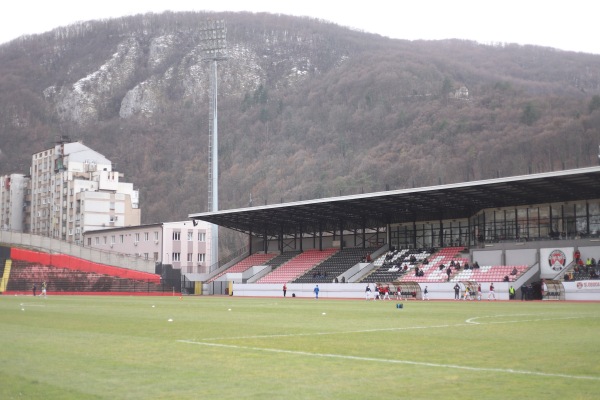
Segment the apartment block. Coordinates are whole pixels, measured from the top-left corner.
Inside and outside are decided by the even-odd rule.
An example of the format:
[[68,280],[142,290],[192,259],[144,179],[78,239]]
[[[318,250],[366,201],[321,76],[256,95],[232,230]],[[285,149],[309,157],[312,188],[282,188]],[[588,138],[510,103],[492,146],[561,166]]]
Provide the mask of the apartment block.
[[170,222],[96,230],[84,232],[84,245],[90,247],[119,253],[171,265],[176,269],[180,269],[182,273],[207,273],[211,264],[210,255],[210,233],[211,225],[202,221],[187,221]]
[[0,229],[20,232],[24,232],[27,225],[27,220],[26,215],[27,209],[26,198],[29,182],[29,178],[22,174],[12,174],[0,176]]
[[119,181],[124,175],[112,170],[112,163],[103,155],[78,142],[60,142],[52,148],[33,154],[32,158],[30,188],[31,198],[30,233],[52,237],[83,245],[83,234],[88,231],[117,227],[139,225],[141,220],[141,211],[139,207],[139,192],[133,188],[133,184]]

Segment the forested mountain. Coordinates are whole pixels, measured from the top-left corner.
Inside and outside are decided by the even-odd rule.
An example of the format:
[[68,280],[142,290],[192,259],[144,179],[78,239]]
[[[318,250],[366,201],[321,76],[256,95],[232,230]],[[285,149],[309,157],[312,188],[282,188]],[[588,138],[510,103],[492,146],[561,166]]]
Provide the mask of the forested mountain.
[[209,103],[209,65],[203,59],[198,26],[208,18],[227,20],[228,60],[219,62],[219,129],[220,209],[266,204],[400,188],[424,186],[593,165],[597,164],[600,139],[600,56],[539,47],[504,44],[492,46],[466,41],[414,41],[394,40],[313,19],[267,14],[237,13],[163,13],[81,23],[39,35],[24,37],[0,46],[0,173],[27,173],[32,153],[50,147],[61,135],[80,140],[116,163],[116,169],[139,189],[143,223],[186,219],[188,214],[206,211]]

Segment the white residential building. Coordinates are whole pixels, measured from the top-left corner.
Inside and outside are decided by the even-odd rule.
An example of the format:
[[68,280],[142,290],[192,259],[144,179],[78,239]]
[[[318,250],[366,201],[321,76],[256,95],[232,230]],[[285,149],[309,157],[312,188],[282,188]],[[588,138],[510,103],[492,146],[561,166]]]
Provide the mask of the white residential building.
[[122,175],[112,169],[112,162],[100,154],[79,142],[63,143],[56,144],[53,148],[33,154],[31,170],[31,210],[30,233],[43,235],[81,244],[85,232],[112,227],[139,226],[141,219],[141,211],[139,207],[139,192],[133,189],[133,184],[120,182]]
[[201,221],[189,221],[170,222],[88,231],[84,232],[84,245],[86,246],[124,254],[130,256],[140,257],[157,262],[171,265],[175,269],[180,269],[182,274],[189,273],[207,273],[211,264],[210,255],[210,234],[211,224]]
[[10,230],[19,232],[23,232],[25,227],[25,204],[29,178],[22,174],[11,174],[0,177],[0,229],[5,230]]

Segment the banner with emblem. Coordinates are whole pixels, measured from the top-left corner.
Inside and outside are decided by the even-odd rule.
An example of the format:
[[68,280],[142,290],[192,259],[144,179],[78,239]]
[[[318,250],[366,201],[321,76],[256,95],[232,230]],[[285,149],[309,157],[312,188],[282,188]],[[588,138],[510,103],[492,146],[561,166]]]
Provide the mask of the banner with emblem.
[[540,249],[540,266],[541,278],[546,279],[551,279],[555,277],[569,265],[573,261],[574,247],[562,247],[560,248],[544,248]]

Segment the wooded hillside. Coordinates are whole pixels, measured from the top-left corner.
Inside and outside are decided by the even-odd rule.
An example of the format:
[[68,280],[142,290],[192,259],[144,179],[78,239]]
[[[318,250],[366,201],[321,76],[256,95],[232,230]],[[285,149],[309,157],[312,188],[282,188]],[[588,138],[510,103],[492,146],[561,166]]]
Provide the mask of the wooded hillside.
[[227,25],[228,59],[219,63],[220,209],[274,203],[392,189],[423,186],[596,165],[600,140],[600,56],[532,46],[504,45],[488,46],[466,41],[403,41],[355,31],[313,19],[264,14],[235,13],[164,13],[101,21],[92,21],[13,41],[0,47],[0,173],[27,173],[32,154],[52,145],[59,136],[67,135],[106,155],[140,192],[143,223],[186,219],[188,214],[207,211],[208,64],[202,60],[197,25],[208,18],[225,18]]

